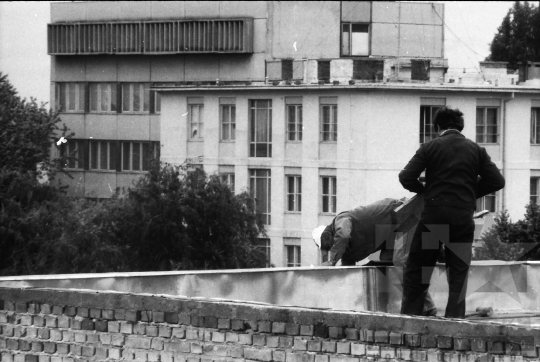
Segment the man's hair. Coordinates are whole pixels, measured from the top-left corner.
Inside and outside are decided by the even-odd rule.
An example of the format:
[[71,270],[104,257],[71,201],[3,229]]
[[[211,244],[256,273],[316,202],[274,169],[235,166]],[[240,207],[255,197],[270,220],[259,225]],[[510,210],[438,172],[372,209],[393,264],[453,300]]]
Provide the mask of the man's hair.
[[433,125],[437,126],[441,129],[456,129],[462,131],[464,127],[464,123],[463,114],[458,108],[454,109],[444,106],[436,112],[433,121]]
[[321,250],[327,251],[331,249],[333,245],[334,231],[333,233],[332,226],[328,225],[325,229],[321,235],[321,244],[320,246]]

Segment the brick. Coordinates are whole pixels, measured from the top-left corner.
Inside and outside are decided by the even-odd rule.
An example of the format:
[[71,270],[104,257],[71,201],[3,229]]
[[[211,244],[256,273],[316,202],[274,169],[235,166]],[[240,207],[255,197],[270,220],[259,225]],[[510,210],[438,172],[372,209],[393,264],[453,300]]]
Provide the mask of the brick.
[[25,355],[24,356],[24,362],[39,362],[39,357],[37,355],[33,355],[27,354]]
[[202,345],[199,343],[195,342],[191,342],[190,345],[191,353],[194,354],[202,354]]
[[55,316],[44,316],[45,326],[53,328],[56,328],[58,325],[58,318]]
[[72,331],[62,331],[62,341],[67,342],[73,341],[74,339],[74,332]]
[[203,327],[204,325],[204,318],[196,315],[191,315],[190,318],[190,324],[195,327]]
[[350,343],[351,351],[350,353],[353,355],[361,356],[366,355],[366,345],[365,345],[361,343]]
[[140,323],[137,323],[133,324],[133,333],[139,335],[144,335],[146,331],[146,324]]
[[125,341],[125,346],[129,348],[150,349],[151,345],[152,338],[140,336],[128,336]]
[[62,314],[68,315],[66,316],[72,317],[76,316],[77,312],[76,307],[72,306],[65,306],[64,309],[64,313]]
[[74,341],[78,343],[85,343],[86,341],[86,334],[84,332],[76,331],[78,332],[74,332]]
[[315,362],[329,362],[329,356],[325,355],[316,355],[315,358]]
[[147,358],[149,362],[156,362],[160,361],[160,356],[159,352],[153,351],[149,351],[147,355]]
[[26,340],[20,340],[19,343],[19,350],[24,351],[30,351],[31,349],[31,345],[30,341]]
[[257,332],[258,330],[258,322],[255,320],[246,320],[248,321],[244,321],[246,329],[251,331],[252,332]]
[[13,333],[13,335],[15,338],[19,338],[27,336],[26,335],[26,327],[20,326],[15,326]]
[[5,337],[10,337],[14,336],[14,327],[10,325],[4,325],[2,329],[2,335],[7,336]]
[[471,350],[474,352],[486,352],[486,341],[482,339],[472,339],[471,342]]
[[17,315],[13,313],[8,313],[7,316],[7,323],[12,324],[16,324],[20,323],[20,316]]
[[35,303],[30,303],[29,305],[28,303],[28,308],[27,312],[31,314],[39,314],[40,312],[40,305]]
[[212,334],[211,341],[214,342],[225,342],[225,333],[219,332],[213,332]]
[[372,343],[375,342],[375,331],[371,330],[364,330],[364,340],[361,339],[361,341],[370,342]]
[[294,338],[293,347],[294,350],[299,351],[307,351],[307,340],[305,340],[301,338]]
[[165,322],[164,313],[165,312],[157,311],[152,311],[151,313],[152,317],[152,321],[156,323],[161,323]]
[[322,341],[322,352],[336,353],[336,342],[330,341]]
[[37,356],[39,357],[38,361],[41,362],[49,362],[51,361],[51,357],[47,355],[41,355]]
[[366,345],[366,355],[368,356],[372,356],[379,357],[380,355],[380,347],[376,345]]
[[15,303],[15,312],[18,313],[27,313],[28,311],[28,304],[26,303]]
[[0,312],[0,323],[7,323],[7,314],[8,316],[7,312]]
[[287,323],[281,322],[272,322],[272,333],[277,334],[284,334],[285,332],[285,324]]
[[267,336],[266,340],[267,339],[266,343],[267,347],[276,348],[279,346],[279,337],[277,336]]
[[81,356],[82,354],[82,347],[83,346],[79,345],[71,344],[73,345],[69,345],[69,349],[71,354],[78,356]]
[[410,361],[412,357],[412,350],[408,348],[404,347],[400,347],[402,348],[398,348],[396,352],[397,352],[398,356],[401,360]]
[[506,343],[505,350],[507,355],[516,356],[521,355],[521,345],[516,343]]
[[194,328],[190,328],[186,329],[186,339],[193,340],[198,340],[199,338],[199,330]]
[[77,316],[83,317],[84,318],[88,318],[89,316],[89,309],[84,307],[78,307],[77,310]]
[[57,329],[51,329],[50,332],[50,339],[53,341],[61,341],[62,339],[62,331],[61,331]]
[[403,345],[403,333],[395,332],[390,332],[389,335],[389,343],[392,345]]
[[322,350],[322,342],[318,340],[309,340],[307,344],[308,350],[308,351],[313,352],[321,352]]
[[204,327],[207,328],[217,329],[218,327],[218,319],[215,317],[211,316],[207,316],[205,317],[204,318]]
[[238,334],[230,332],[226,332],[226,342],[228,342],[237,343],[239,338],[238,339]]
[[189,342],[181,341],[175,341],[173,342],[165,342],[164,345],[164,351],[169,352],[174,352],[189,353],[190,351],[190,346]]
[[336,350],[338,354],[350,354],[351,352],[351,343],[349,342],[337,342],[336,346]]
[[250,360],[268,362],[272,361],[272,351],[269,349],[246,348],[245,348],[244,351],[244,358]]
[[271,333],[272,331],[272,322],[268,321],[259,321],[258,324],[258,328],[259,332],[264,333]]
[[252,335],[250,334],[239,334],[239,339],[238,343],[244,345],[251,345],[252,343]]
[[220,329],[225,329],[227,330],[231,328],[231,320],[227,318],[218,318],[218,324],[217,328]]
[[120,322],[120,331],[121,333],[132,334],[133,332],[133,324],[128,322]]
[[231,322],[231,329],[234,331],[242,331],[246,329],[243,320],[236,319],[232,319]]
[[120,349],[114,348],[109,348],[108,351],[108,357],[113,360],[117,360],[121,358],[120,355]]
[[31,326],[33,323],[33,316],[29,315],[24,315],[20,316],[20,324],[24,326]]
[[81,320],[73,318],[71,318],[70,321],[70,328],[76,330],[81,330],[82,326],[81,324]]
[[389,332],[387,331],[375,331],[374,335],[375,343],[389,343]]
[[179,313],[169,312],[165,312],[164,315],[165,322],[171,324],[178,324],[178,319],[179,321],[178,314]]
[[397,357],[397,349],[394,347],[385,346],[381,346],[380,349],[381,358],[390,359],[398,358]]
[[69,328],[70,324],[70,318],[62,315],[63,316],[58,316],[57,321],[58,328]]
[[34,316],[33,319],[33,325],[37,327],[41,327],[45,326],[45,318],[42,316]]
[[[96,348],[95,349],[95,356],[96,360],[105,360],[108,356],[108,352],[107,348],[102,347],[98,347]],[[84,355],[84,350],[83,353]]]
[[64,306],[54,305],[52,307],[51,313],[54,315],[63,315],[64,313]]
[[359,333],[358,329],[354,328],[345,328],[344,330],[345,338],[349,340],[359,340]]
[[334,339],[340,339],[344,338],[343,328],[341,327],[329,327],[329,338]]
[[115,309],[114,312],[114,319],[117,320],[125,320],[126,310],[124,309]]
[[49,339],[50,337],[50,329],[48,328],[38,328],[38,338],[43,339]]
[[4,302],[4,306],[3,309],[9,311],[15,311],[15,303],[10,301],[2,301]]
[[40,307],[40,313],[43,314],[51,314],[52,312],[52,306],[49,304],[41,304]]
[[258,346],[265,346],[266,344],[266,335],[257,334],[253,334],[252,337],[253,345]]
[[[0,337],[0,349],[7,349],[7,339],[3,337]],[[1,362],[1,357],[0,360]]]
[[19,340],[17,339],[7,339],[6,345],[8,350],[18,350],[19,348]]
[[146,334],[149,336],[157,336],[170,338],[171,336],[172,329],[170,327],[164,326],[159,326],[149,325],[148,327],[147,325],[147,330]]
[[147,353],[146,351],[136,350],[134,354],[135,356],[135,360],[147,361]]
[[83,346],[82,349],[82,355],[86,357],[90,357],[94,356],[95,352],[95,347],[93,346]]
[[43,342],[39,342],[35,341],[36,342],[32,342],[31,347],[32,345],[31,350],[34,352],[42,352],[44,347],[43,346]]
[[489,341],[488,344],[488,352],[494,354],[503,354],[505,353],[504,342],[498,341]]
[[13,362],[13,355],[7,352],[2,352],[4,353],[0,354],[0,360],[3,362]]
[[151,349],[156,350],[163,350],[164,346],[164,340],[161,338],[152,338],[151,347]]
[[444,361],[447,362],[460,362],[460,355],[459,353],[445,352],[444,355]]
[[422,334],[421,337],[421,347],[424,348],[436,348],[437,346],[437,341],[435,336],[430,334]]
[[105,320],[96,320],[94,323],[95,330],[98,332],[107,332],[108,330],[108,322]]
[[276,362],[285,362],[286,360],[286,356],[285,351],[281,350],[274,350],[273,353],[273,360]]
[[94,321],[91,319],[87,318],[83,318],[83,319],[81,322],[81,329],[84,330],[93,330],[95,329],[94,325]]
[[[171,336],[177,338],[181,338],[181,339],[185,338],[186,332],[186,331],[185,327],[176,327],[171,329],[171,332],[172,330]],[[162,336],[161,328],[160,326],[160,336]],[[165,327],[165,328],[169,328],[170,329],[169,327]]]
[[26,334],[28,338],[38,338],[37,334],[38,332],[38,328],[34,327],[28,327],[26,330]]
[[113,321],[109,321],[108,323],[107,321],[107,330],[111,333],[119,333],[120,331],[120,322]]
[[63,343],[59,343],[57,344],[56,345],[56,351],[59,355],[63,355],[68,353],[69,349],[69,344]]
[[538,358],[538,349],[533,345],[521,345],[522,356],[527,357]]
[[477,356],[476,354],[475,362],[492,362],[492,356],[487,354],[478,354]]
[[86,343],[89,344],[93,345],[98,344],[99,340],[99,335],[97,334],[91,333],[87,333],[86,336]]
[[330,362],[359,362],[360,360],[359,358],[355,358],[346,356],[341,356],[337,355],[339,356],[330,356]]
[[411,357],[412,360],[416,362],[417,361],[426,361],[427,359],[427,351],[419,350],[412,350]]
[[226,357],[228,354],[228,346],[224,345],[213,345],[209,344],[203,346],[203,353],[206,355],[217,356]]
[[129,322],[135,323],[141,320],[141,311],[133,310],[126,310],[125,316],[125,320]]
[[183,313],[179,313],[178,316],[178,324],[187,325],[191,325],[191,317],[189,314]]
[[206,330],[202,331],[200,331],[200,336],[202,332],[203,336],[203,340],[206,341],[211,341],[213,332],[209,330]]
[[300,334],[300,325],[292,323],[286,323],[285,326],[285,333],[288,335],[296,336]]
[[125,341],[125,336],[122,334],[112,334],[111,343],[115,346],[123,346]]
[[441,351],[436,349],[428,349],[427,352],[427,358],[428,362],[443,362],[444,360],[444,352]]
[[421,344],[421,339],[419,334],[404,334],[404,345],[408,347],[419,347]]
[[283,336],[282,338],[280,335],[279,340],[279,347],[282,348],[292,348],[294,343],[294,339],[291,337],[287,337]]

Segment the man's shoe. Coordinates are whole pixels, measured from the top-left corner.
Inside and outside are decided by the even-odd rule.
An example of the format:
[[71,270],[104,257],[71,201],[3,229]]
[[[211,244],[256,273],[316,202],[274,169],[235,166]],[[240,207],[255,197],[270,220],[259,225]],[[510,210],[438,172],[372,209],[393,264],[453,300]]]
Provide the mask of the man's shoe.
[[437,315],[437,308],[432,308],[432,309],[425,311],[422,312],[422,316],[426,316],[433,317]]

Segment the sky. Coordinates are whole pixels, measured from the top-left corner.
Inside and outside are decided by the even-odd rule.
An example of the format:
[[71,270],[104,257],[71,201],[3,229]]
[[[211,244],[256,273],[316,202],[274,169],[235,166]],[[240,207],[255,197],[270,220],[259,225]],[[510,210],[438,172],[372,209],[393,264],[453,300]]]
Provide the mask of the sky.
[[[10,81],[18,91],[20,96],[24,98],[34,97],[39,102],[49,102],[50,86],[50,58],[47,54],[47,29],[46,24],[50,22],[50,2],[12,2],[0,1],[0,72],[8,75]],[[489,54],[489,45],[508,10],[514,3],[509,1],[493,2],[479,1],[475,2],[449,1],[436,1],[445,4],[445,56],[448,60],[450,68],[466,68],[471,71],[478,69],[478,62],[484,60]],[[537,6],[539,2],[531,2]]]

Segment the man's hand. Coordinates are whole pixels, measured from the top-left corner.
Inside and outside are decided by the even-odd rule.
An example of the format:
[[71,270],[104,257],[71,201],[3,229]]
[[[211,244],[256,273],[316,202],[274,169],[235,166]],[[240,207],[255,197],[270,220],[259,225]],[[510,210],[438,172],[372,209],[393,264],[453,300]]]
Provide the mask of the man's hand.
[[331,261],[327,261],[325,262],[324,262],[320,265],[325,266],[334,266],[334,265]]

